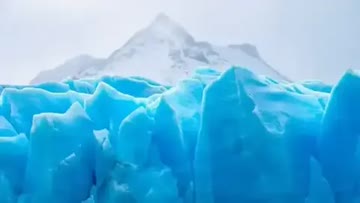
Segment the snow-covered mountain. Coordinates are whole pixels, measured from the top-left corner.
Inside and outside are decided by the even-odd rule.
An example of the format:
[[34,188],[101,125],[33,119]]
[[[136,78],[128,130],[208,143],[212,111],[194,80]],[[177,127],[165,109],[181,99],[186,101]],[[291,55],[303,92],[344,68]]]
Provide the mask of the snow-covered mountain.
[[248,44],[221,46],[213,45],[207,42],[196,41],[182,26],[172,20],[164,14],[159,14],[149,26],[135,34],[124,46],[119,49],[114,51],[108,58],[102,59],[97,58],[87,55],[82,55],[69,60],[63,64],[53,69],[44,71],[38,74],[30,83],[34,84],[51,81],[59,81],[67,79],[86,78],[90,78],[108,75],[131,76],[140,76],[155,80],[161,83],[168,84],[173,84],[180,79],[187,77],[195,69],[201,67],[209,67],[223,70],[232,65],[237,65],[248,68],[256,73],[270,76],[277,79],[287,79],[266,63],[259,54],[255,46]]

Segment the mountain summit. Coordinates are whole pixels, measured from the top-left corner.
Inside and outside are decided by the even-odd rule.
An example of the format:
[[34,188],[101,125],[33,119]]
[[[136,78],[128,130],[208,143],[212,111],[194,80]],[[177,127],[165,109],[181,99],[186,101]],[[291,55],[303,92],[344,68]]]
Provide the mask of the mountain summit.
[[190,35],[181,25],[174,21],[170,19],[167,15],[163,14],[159,14],[153,21],[147,29],[144,29],[150,32],[153,32],[153,34],[159,34],[160,36],[165,34],[167,35],[162,37],[168,37],[175,36],[188,38],[187,37],[193,38]]
[[88,55],[84,55],[76,57],[53,69],[44,71],[38,74],[30,83],[34,84],[51,81],[59,81],[67,79],[86,78],[90,78],[108,75],[131,76],[140,76],[155,80],[161,83],[168,84],[173,84],[192,73],[196,68],[203,67],[211,67],[219,70],[223,70],[233,65],[238,66],[246,67],[259,74],[269,75],[277,79],[286,79],[262,59],[256,47],[250,44],[246,44],[223,46],[218,46],[205,42],[196,41],[181,25],[174,21],[164,14],[159,14],[147,27],[134,34],[122,47],[114,51],[108,58],[102,59],[95,58]]

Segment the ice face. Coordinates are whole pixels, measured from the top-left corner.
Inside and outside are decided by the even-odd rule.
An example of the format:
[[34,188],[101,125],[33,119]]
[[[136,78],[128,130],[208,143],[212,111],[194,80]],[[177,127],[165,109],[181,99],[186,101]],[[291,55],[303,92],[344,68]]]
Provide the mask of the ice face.
[[167,203],[236,203],[356,203],[360,193],[358,188],[360,155],[358,149],[359,122],[358,113],[360,78],[355,72],[347,72],[336,86],[332,87],[319,82],[288,83],[257,75],[244,68],[234,67],[222,73],[209,69],[199,69],[192,76],[172,87],[165,87],[155,82],[137,77],[130,78],[104,77],[97,80],[71,80],[60,83],[50,83],[33,86],[3,86],[0,101],[0,202],[9,203],[70,203],[110,203],[114,202]]
[[323,119],[321,136],[319,140],[319,155],[320,161],[323,167],[324,176],[327,178],[333,191],[337,202],[350,202],[354,201],[354,196],[359,194],[359,190],[358,186],[359,182],[359,154],[358,139],[360,132],[359,124],[360,118],[357,116],[360,111],[358,104],[360,101],[359,90],[360,92],[360,77],[356,72],[348,71],[334,88]]
[[[208,86],[205,92],[203,103],[202,121],[197,145],[198,149],[195,155],[195,179],[198,202],[256,202],[260,200],[278,202],[301,202],[307,195],[309,184],[310,157],[313,151],[315,138],[318,133],[318,128],[322,114],[322,108],[316,97],[290,91],[282,86],[268,81],[257,76],[245,69],[232,68]],[[213,196],[208,196],[210,190]]]
[[50,113],[43,113],[34,116],[29,149],[23,192],[23,196],[30,202],[79,202],[89,196],[89,191],[93,184],[94,158],[94,146],[95,142],[93,134],[93,123],[79,103],[74,103],[64,114]]

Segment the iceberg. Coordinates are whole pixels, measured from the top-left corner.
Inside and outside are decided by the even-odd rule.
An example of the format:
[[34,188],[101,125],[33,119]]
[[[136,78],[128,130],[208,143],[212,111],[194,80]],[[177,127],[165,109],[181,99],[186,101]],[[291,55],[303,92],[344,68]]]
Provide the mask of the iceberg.
[[359,132],[360,75],[354,71],[347,71],[334,87],[318,81],[292,82],[275,80],[266,76],[257,75],[245,68],[232,67],[221,73],[206,67],[196,70],[192,75],[173,86],[169,87],[141,77],[103,77],[95,80],[70,80],[59,83],[45,83],[34,86],[1,86],[0,105],[0,202],[7,203],[163,203],[360,203],[360,161]]

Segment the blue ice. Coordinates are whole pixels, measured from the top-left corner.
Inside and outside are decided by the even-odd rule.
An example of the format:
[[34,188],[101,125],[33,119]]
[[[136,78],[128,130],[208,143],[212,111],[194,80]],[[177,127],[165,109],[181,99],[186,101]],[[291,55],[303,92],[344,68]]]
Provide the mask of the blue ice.
[[170,203],[360,203],[360,157],[358,141],[360,130],[360,75],[355,71],[347,71],[335,86],[318,81],[291,82],[275,80],[265,76],[257,75],[245,68],[232,67],[221,73],[209,68],[198,69],[188,78],[171,87],[140,77],[104,77],[92,80],[70,80],[59,83],[46,83],[35,86],[16,86],[4,85],[0,87],[0,203],[6,203]]

